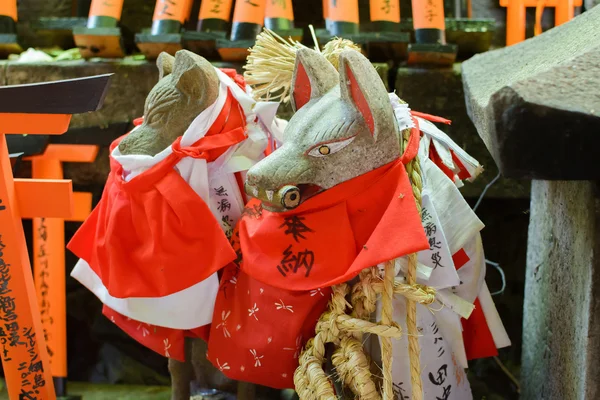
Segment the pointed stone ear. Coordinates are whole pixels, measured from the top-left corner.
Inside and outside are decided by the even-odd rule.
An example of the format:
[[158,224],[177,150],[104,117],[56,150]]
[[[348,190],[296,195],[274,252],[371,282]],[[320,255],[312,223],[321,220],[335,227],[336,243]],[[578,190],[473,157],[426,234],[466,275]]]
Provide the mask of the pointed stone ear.
[[380,134],[390,132],[395,133],[395,118],[387,91],[380,77],[368,59],[356,50],[347,50],[341,53],[339,65],[341,99],[354,106],[364,119],[375,141]]
[[201,102],[207,102],[206,107],[216,101],[219,90],[219,79],[213,66],[204,58],[186,50],[181,50],[176,53],[174,61],[173,70],[171,76],[176,88],[190,99]]
[[330,62],[323,56],[314,50],[306,48],[303,48],[297,51],[294,70],[292,79],[291,96],[291,103],[295,111],[297,111],[312,99],[321,97],[339,83],[339,74]]
[[175,58],[169,54],[165,52],[161,52],[158,57],[156,62],[159,72],[159,80],[172,73],[173,67],[174,62]]

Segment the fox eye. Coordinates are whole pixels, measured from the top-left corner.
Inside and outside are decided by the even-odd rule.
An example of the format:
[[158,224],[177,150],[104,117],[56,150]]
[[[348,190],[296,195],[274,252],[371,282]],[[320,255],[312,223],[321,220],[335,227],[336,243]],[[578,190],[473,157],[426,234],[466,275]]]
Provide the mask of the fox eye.
[[157,123],[161,122],[166,113],[162,112],[154,112],[156,113],[152,113],[148,116],[147,123],[151,125]]
[[310,149],[307,154],[314,157],[322,157],[330,155],[335,153],[341,150],[347,146],[353,141],[355,137],[350,138],[341,140],[336,142],[322,143],[315,146]]

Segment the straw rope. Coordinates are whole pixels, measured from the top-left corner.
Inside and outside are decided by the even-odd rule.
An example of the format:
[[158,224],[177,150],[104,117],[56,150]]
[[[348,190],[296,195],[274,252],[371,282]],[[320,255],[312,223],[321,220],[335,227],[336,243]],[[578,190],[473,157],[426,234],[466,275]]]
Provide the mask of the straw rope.
[[[406,319],[408,335],[408,347],[410,363],[410,371],[412,391],[412,400],[422,400],[423,396],[420,362],[420,350],[417,323],[417,315],[416,302],[407,296],[406,301],[406,306],[407,314]],[[421,194],[422,188],[421,167],[417,156],[409,162],[406,169],[411,183],[414,197],[419,215],[421,214],[422,208],[422,198]],[[408,268],[406,276],[408,286],[416,286],[417,253],[408,255]],[[406,148],[410,135],[410,128],[403,131],[404,148]]]
[[[246,63],[244,76],[246,83],[252,87],[252,96],[257,100],[289,102],[290,92],[295,64],[296,51],[307,47],[291,38],[287,40],[265,27],[263,31],[258,35],[255,44],[251,49]],[[346,39],[334,38],[325,45],[321,51],[315,41],[315,50],[320,52],[337,69],[341,52],[348,49],[354,49],[361,52],[360,47]]]

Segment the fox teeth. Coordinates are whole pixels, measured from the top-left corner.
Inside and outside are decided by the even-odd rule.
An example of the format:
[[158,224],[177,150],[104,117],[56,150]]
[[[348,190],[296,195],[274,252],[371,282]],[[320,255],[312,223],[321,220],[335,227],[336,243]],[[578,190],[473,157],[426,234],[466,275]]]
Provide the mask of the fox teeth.
[[258,197],[259,191],[259,189],[255,187],[252,190],[255,197]]
[[274,193],[274,191],[272,190],[266,190],[266,194],[269,201],[272,201]]

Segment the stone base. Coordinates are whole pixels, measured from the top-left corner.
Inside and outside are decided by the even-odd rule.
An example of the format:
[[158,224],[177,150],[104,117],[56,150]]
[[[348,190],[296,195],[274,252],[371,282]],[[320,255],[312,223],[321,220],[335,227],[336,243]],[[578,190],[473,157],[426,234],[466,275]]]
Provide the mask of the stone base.
[[521,399],[598,399],[600,394],[600,295],[600,248],[599,201],[596,184],[588,181],[532,181],[531,210],[529,232],[524,309],[522,365],[521,376],[522,388]]
[[109,58],[121,58],[125,56],[120,28],[97,28],[75,27],[73,31],[74,39],[76,45],[80,50],[82,57],[87,59],[92,57]]
[[219,39],[225,39],[227,34],[225,31],[215,32],[208,32],[186,31],[183,34],[183,42],[185,48],[210,60],[220,59],[220,55],[216,48],[216,41]]
[[172,55],[183,48],[182,43],[182,35],[179,33],[153,35],[145,33],[141,33],[135,35],[135,41],[137,46],[146,57],[149,60],[155,60],[161,52],[165,52]]

